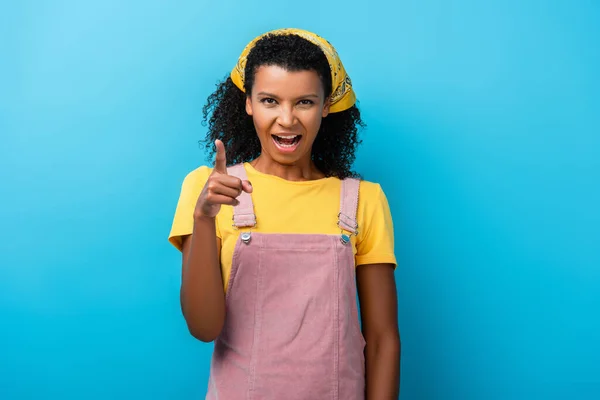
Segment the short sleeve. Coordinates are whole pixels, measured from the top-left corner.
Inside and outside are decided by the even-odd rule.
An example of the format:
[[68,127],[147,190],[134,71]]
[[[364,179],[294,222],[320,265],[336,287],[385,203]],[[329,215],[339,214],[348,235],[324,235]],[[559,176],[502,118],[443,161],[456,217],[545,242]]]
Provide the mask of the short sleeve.
[[396,258],[394,252],[394,228],[391,213],[386,195],[378,184],[366,183],[373,186],[365,191],[366,196],[362,196],[363,204],[358,206],[362,209],[362,217],[359,221],[359,231],[356,244],[357,249],[356,260],[356,265],[373,264],[378,264],[383,263],[396,265]]
[[[210,168],[203,166],[189,173],[183,181],[172,224],[171,230],[169,236],[169,242],[179,250],[182,251],[182,237],[192,234],[194,221],[193,216],[194,210],[199,196],[211,172]],[[219,230],[217,226],[217,235]]]

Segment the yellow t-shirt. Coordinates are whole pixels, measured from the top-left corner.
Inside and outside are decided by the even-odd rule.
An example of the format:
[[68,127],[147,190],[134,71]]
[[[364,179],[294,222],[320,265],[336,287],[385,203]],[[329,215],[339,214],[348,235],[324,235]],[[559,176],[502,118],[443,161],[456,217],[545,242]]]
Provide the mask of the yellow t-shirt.
[[[246,171],[253,188],[252,196],[257,222],[257,227],[236,229],[232,226],[233,206],[222,206],[216,218],[216,232],[221,241],[221,264],[224,287],[226,288],[231,268],[234,249],[240,232],[251,231],[263,233],[330,234],[342,234],[337,224],[337,218],[340,206],[341,180],[333,177],[309,181],[290,181],[257,171],[248,163],[244,163]],[[379,184],[361,180],[357,215],[358,235],[351,237],[356,265],[383,263],[396,264],[394,248],[393,223],[387,199]],[[184,179],[169,238],[170,243],[181,251],[182,237],[191,234],[193,230],[193,213],[199,195],[213,169],[203,165],[189,173]]]

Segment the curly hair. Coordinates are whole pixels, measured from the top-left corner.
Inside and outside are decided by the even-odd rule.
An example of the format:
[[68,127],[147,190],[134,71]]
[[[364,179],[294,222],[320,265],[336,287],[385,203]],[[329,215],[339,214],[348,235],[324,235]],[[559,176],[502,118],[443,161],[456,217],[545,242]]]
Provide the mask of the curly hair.
[[[252,161],[261,154],[261,145],[251,116],[246,113],[245,100],[252,92],[255,74],[259,67],[267,65],[279,66],[291,72],[308,70],[315,71],[321,80],[326,96],[332,91],[331,71],[326,57],[318,46],[296,35],[267,35],[258,41],[248,55],[245,71],[245,93],[237,88],[229,76],[217,84],[217,88],[209,97],[203,108],[203,126],[208,122],[208,131],[203,141],[209,154],[213,156],[215,152],[214,141],[219,138],[225,145],[228,163],[233,164]],[[341,179],[360,176],[351,170],[357,147],[362,143],[358,136],[358,128],[366,126],[362,120],[359,109],[354,105],[347,110],[331,114],[323,118],[312,149],[312,158],[316,167],[327,177],[337,177]]]

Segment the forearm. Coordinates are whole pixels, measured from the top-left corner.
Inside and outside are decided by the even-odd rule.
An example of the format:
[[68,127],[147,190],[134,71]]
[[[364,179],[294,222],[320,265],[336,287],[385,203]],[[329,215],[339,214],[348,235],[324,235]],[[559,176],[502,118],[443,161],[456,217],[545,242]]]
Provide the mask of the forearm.
[[205,342],[209,342],[215,339],[221,331],[224,323],[225,315],[225,298],[218,256],[218,252],[215,223],[213,218],[200,217],[195,219],[192,236],[188,239],[189,243],[183,251],[187,251],[183,268],[181,292],[181,302],[182,310],[191,334],[195,337]]
[[399,394],[400,374],[400,356],[401,348],[399,336],[397,332],[380,335],[374,338],[367,338],[367,343],[365,351],[366,371],[366,400],[384,400],[398,399]]

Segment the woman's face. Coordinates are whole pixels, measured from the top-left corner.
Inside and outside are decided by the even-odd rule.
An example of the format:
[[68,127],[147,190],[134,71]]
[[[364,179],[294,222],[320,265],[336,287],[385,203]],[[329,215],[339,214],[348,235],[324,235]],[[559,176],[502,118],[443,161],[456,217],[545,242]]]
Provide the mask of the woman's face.
[[262,147],[262,156],[268,156],[274,161],[286,165],[292,165],[311,160],[311,149],[320,127],[321,120],[329,114],[329,101],[324,95],[324,90],[321,80],[315,71],[300,71],[290,72],[280,66],[262,66],[256,71],[251,95],[246,98],[246,112],[253,117],[254,124]]

